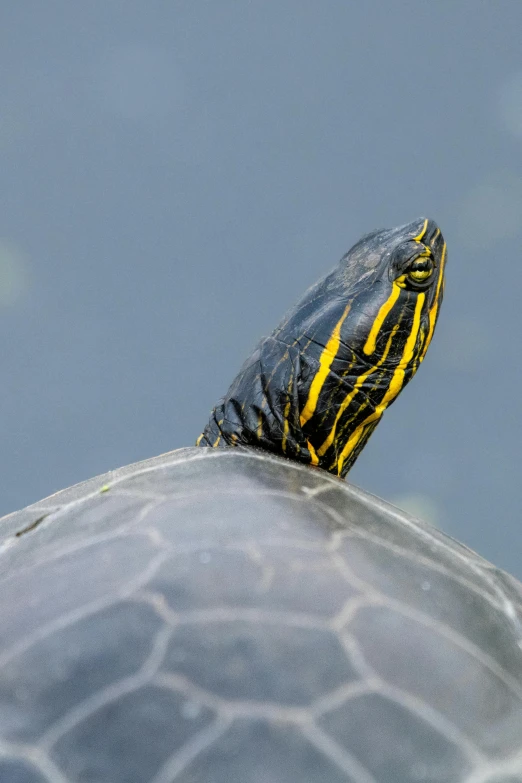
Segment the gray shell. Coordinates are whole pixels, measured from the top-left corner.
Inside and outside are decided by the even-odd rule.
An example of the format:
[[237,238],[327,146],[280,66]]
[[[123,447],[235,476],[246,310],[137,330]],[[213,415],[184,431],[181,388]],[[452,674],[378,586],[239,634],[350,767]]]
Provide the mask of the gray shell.
[[5,783],[376,783],[440,782],[513,783],[522,781],[522,585],[455,541],[373,497],[322,472],[255,452],[184,449],[80,484],[0,521],[0,782]]

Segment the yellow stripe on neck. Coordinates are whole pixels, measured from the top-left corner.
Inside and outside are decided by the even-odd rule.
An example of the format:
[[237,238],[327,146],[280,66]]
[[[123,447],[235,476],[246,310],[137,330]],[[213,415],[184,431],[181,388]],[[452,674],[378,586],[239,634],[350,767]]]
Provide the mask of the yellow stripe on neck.
[[344,399],[339,408],[331,430],[326,439],[317,451],[318,456],[323,456],[332,444],[335,438],[338,423],[343,413],[353,400],[368,377],[374,372],[379,369],[386,359],[390,350],[394,336],[398,330],[400,324],[396,324],[393,328],[382,356],[377,363],[357,378],[356,382],[352,390]]
[[378,313],[375,319],[367,339],[363,348],[364,353],[368,355],[372,354],[376,348],[376,341],[385,319],[395,304],[401,292],[401,286],[395,285],[392,286],[392,292],[388,298],[380,308]]
[[395,370],[386,393],[381,402],[367,419],[358,426],[346,444],[337,462],[338,474],[340,476],[345,461],[357,446],[364,434],[366,427],[371,423],[381,418],[384,411],[400,392],[404,383],[405,372],[412,359],[415,346],[420,326],[421,313],[425,298],[425,293],[418,293],[411,331],[406,342],[401,361]]
[[342,325],[348,314],[351,305],[351,301],[345,308],[343,314],[334,329],[331,336],[321,354],[319,361],[319,368],[313,379],[310,389],[307,401],[300,416],[300,423],[303,427],[314,413],[318,402],[319,396],[325,381],[330,371],[331,365],[339,349],[340,343],[340,333]]
[[311,443],[307,440],[307,444],[311,457],[311,464],[314,465],[318,465],[319,463],[319,458],[314,448]]
[[286,449],[288,436],[289,432],[289,416],[291,408],[291,398],[293,383],[293,375],[289,378],[288,387],[288,399],[285,405],[283,416],[283,428],[282,449],[283,453],[286,453]]
[[444,277],[444,270],[446,251],[447,247],[445,242],[444,244],[441,256],[441,261],[437,286],[434,302],[429,312],[429,325],[428,334],[421,354],[419,358],[419,364],[423,361],[432,338],[437,318],[438,309],[440,304],[440,295]]

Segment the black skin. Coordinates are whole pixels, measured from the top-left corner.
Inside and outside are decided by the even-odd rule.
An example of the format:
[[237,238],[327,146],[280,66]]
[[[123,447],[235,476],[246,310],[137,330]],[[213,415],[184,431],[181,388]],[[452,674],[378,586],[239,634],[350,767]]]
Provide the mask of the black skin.
[[[334,269],[310,289],[269,337],[263,338],[237,375],[224,398],[217,403],[197,444],[216,447],[241,446],[257,447],[301,462],[318,466],[344,478],[380,419],[381,412],[397,397],[395,393],[390,397],[390,388],[400,392],[415,373],[429,344],[442,299],[445,246],[440,230],[434,221],[419,219],[396,229],[376,231],[360,240],[341,260]],[[313,411],[309,409],[311,399],[315,399]]]

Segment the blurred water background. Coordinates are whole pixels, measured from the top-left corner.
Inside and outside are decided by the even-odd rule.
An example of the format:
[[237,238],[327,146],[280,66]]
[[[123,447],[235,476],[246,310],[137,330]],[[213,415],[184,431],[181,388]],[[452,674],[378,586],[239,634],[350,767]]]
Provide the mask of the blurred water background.
[[92,0],[88,3],[25,0],[0,7],[0,353],[1,513],[7,513],[63,487],[118,466],[194,442],[212,407],[260,336],[269,332],[306,288],[329,269],[364,232],[429,215],[440,223],[450,248],[446,297],[435,338],[419,375],[389,411],[350,475],[351,481],[419,514],[522,578],[521,460],[522,450],[520,293],[522,286],[522,3],[506,0],[400,0],[359,2],[307,0],[169,0]]

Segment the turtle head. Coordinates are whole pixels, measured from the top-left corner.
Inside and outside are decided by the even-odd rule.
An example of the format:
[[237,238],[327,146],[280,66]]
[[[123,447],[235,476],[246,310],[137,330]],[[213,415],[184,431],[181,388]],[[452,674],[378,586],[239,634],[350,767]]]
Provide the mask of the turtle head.
[[345,476],[375,428],[383,413],[413,376],[423,360],[433,335],[443,295],[446,246],[439,228],[432,220],[422,218],[398,228],[376,231],[362,238],[341,260],[333,270],[309,290],[271,335],[263,340],[241,370],[226,395],[213,410],[209,424],[198,441],[198,445],[254,445],[323,468],[339,476]]
[[[326,278],[330,304],[335,309],[333,291],[337,292],[339,307],[346,303],[346,316],[341,325],[341,339],[350,348],[361,355],[362,361],[366,356],[371,365],[381,358],[384,366],[412,364],[417,367],[424,356],[432,336],[443,293],[445,246],[440,230],[434,221],[421,218],[413,222],[393,229],[376,231],[362,238],[343,258],[336,269]],[[407,343],[412,350],[410,358],[410,351],[405,355]],[[332,310],[330,317],[336,317]]]

